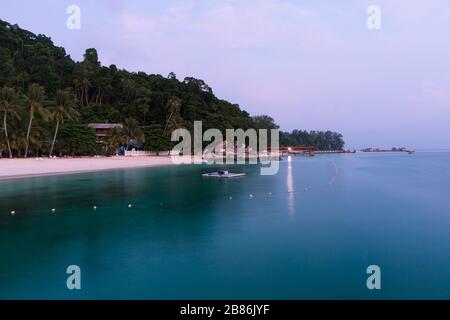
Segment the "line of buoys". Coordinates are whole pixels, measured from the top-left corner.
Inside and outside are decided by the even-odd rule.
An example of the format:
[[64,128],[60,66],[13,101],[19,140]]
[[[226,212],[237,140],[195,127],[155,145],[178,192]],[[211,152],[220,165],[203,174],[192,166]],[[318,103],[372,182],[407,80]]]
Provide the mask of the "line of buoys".
[[[274,196],[273,195],[273,194],[274,193],[270,192],[266,194],[270,197]],[[249,198],[252,199],[254,198],[254,194],[249,194]],[[233,198],[234,197],[230,196],[229,195],[228,200],[233,200]]]
[[[56,213],[56,208],[52,208],[51,211],[51,213]],[[13,217],[16,213],[16,211],[11,211],[10,213]],[[95,212],[96,211],[98,207],[97,206],[93,206],[92,208]],[[251,194],[250,193],[249,198],[253,199],[255,195]],[[270,197],[274,194],[271,192],[269,192],[268,195]],[[128,204],[128,208],[132,208],[132,204]],[[231,196],[227,199],[232,200],[233,200],[233,197]],[[162,207],[163,205],[164,207],[164,203],[163,203],[158,204]],[[308,191],[308,188],[305,188],[304,191]]]
[[[52,208],[51,211],[51,213],[56,213],[56,208]],[[11,211],[10,213],[13,217],[16,213],[16,211]],[[93,206],[92,208],[95,212],[96,211],[98,207],[97,206]],[[249,198],[253,199],[255,195],[251,194],[250,193]],[[132,209],[132,204],[128,204],[128,208]],[[270,197],[274,194],[271,192],[269,192],[268,195]],[[231,196],[227,199],[232,200],[233,200],[233,197]],[[160,203],[160,206],[164,206],[164,203]],[[308,188],[305,188],[304,191],[308,191]]]

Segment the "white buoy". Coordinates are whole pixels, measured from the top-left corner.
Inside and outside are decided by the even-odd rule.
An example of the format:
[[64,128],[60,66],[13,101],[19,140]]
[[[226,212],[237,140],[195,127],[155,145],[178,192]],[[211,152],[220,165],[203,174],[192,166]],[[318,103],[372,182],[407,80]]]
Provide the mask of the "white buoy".
[[54,208],[50,210],[52,211],[50,212],[55,213],[56,211],[56,209]]
[[253,198],[254,197],[253,194],[249,194],[251,195],[248,197]]
[[132,208],[132,205],[130,204],[129,203],[128,208]]
[[97,210],[97,206],[95,206],[94,205],[93,210]]
[[13,216],[17,213],[15,211],[11,211],[11,215],[13,215]]
[[234,198],[230,196],[229,199],[230,200],[232,200]]

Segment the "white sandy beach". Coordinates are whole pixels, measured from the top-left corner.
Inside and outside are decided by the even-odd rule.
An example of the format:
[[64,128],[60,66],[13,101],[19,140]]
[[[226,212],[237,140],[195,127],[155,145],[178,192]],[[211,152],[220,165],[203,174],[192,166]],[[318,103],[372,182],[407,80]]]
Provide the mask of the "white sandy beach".
[[41,161],[34,158],[24,159],[0,159],[0,180],[37,176],[69,174],[87,172],[93,172],[107,170],[134,168],[153,167],[170,165],[174,164],[170,156],[162,157],[112,157],[108,158],[104,157],[98,158],[78,158],[56,159],[43,158]]

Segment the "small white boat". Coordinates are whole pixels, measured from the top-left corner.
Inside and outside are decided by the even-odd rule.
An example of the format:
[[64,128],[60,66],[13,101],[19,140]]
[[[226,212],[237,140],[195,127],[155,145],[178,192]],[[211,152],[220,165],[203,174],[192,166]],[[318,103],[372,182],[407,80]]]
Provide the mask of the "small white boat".
[[222,178],[226,178],[224,179],[230,178],[234,178],[241,177],[247,175],[244,173],[231,173],[228,171],[217,171],[219,172],[215,172],[203,174],[203,177]]

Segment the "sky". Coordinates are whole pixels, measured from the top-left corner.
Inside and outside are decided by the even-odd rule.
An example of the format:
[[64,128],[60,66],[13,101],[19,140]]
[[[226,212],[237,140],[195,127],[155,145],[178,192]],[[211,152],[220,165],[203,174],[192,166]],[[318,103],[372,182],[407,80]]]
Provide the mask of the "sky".
[[[36,33],[48,35],[59,46],[63,46],[76,61],[81,59],[86,48],[97,48],[102,65],[116,64],[119,68],[165,75],[175,71],[179,80],[189,75],[201,79],[210,85],[218,97],[236,103],[253,115],[270,114],[283,130],[334,130],[343,134],[349,148],[406,146],[416,148],[450,148],[450,0],[345,0],[341,1],[307,0],[110,0],[39,0],[14,0],[1,5],[0,18]],[[67,8],[76,4],[81,10],[81,29],[71,30],[67,28]],[[367,28],[367,21],[372,15],[366,11],[371,4],[381,9],[380,29],[375,30]]]

